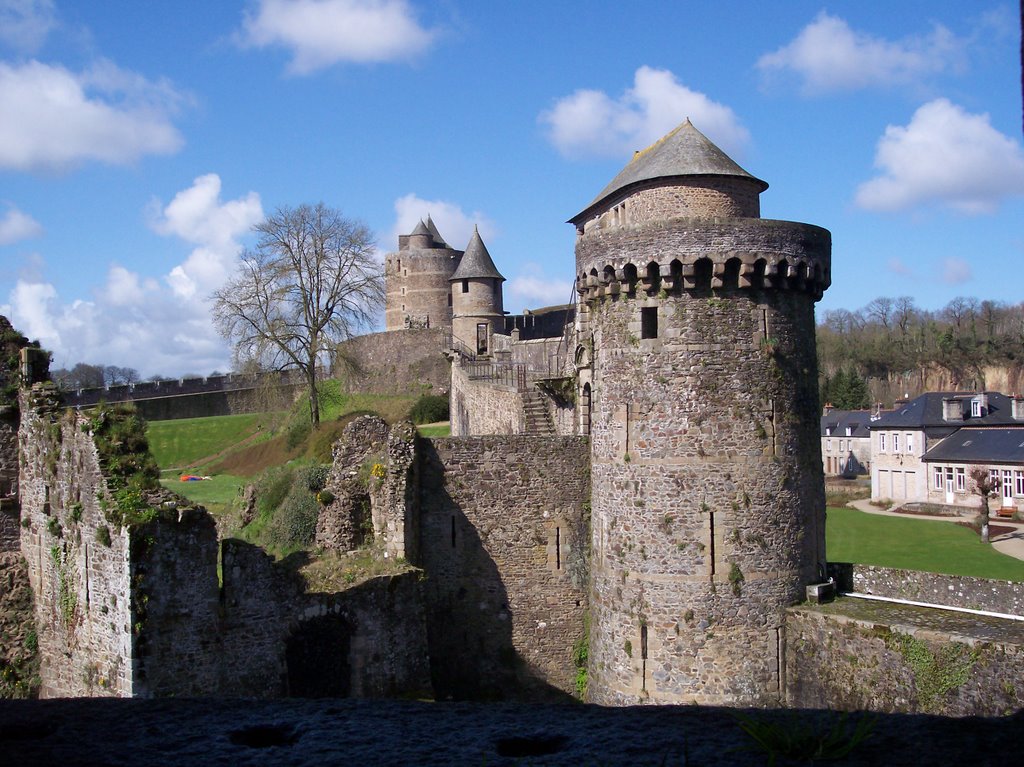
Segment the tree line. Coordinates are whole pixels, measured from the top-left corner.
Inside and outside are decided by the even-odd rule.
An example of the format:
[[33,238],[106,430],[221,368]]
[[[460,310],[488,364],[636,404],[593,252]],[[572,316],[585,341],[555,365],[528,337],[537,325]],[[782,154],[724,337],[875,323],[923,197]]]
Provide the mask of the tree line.
[[[914,397],[925,389],[929,371],[944,371],[952,389],[977,389],[985,386],[985,368],[995,366],[1017,369],[1024,365],[1024,303],[1012,304],[957,296],[940,310],[925,310],[916,306],[912,298],[904,296],[896,298],[877,298],[855,312],[844,309],[825,311],[817,327],[817,342],[822,400],[828,402],[836,378],[841,379],[841,389],[851,389],[850,376],[867,383],[870,393],[869,401],[892,405],[892,400],[906,394]],[[845,408],[847,403],[839,404],[832,395],[831,405]],[[862,388],[852,384],[854,391]]]

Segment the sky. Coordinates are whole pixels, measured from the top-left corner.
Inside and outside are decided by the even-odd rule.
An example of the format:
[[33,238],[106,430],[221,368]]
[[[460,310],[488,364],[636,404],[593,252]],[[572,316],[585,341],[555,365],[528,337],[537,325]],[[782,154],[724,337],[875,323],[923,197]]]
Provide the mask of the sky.
[[229,277],[243,248],[254,245],[251,227],[279,207],[322,202],[368,224],[383,255],[429,213],[447,242],[464,249],[476,224],[505,282],[505,307],[514,312],[572,300],[575,233],[566,220],[580,212],[632,156],[687,118],[749,172],[771,184],[761,197],[762,217],[809,222],[832,231],[832,284],[817,310],[858,309],[878,296],[911,296],[923,309],[939,309],[957,295],[1014,303],[1023,300],[1024,168],[1021,127],[1020,17],[1017,2],[978,0],[815,2],[630,1],[354,0],[75,0],[0,0],[0,314],[52,352],[54,368],[82,362],[135,368],[145,376],[203,375],[232,368],[230,348],[212,327],[208,297]]

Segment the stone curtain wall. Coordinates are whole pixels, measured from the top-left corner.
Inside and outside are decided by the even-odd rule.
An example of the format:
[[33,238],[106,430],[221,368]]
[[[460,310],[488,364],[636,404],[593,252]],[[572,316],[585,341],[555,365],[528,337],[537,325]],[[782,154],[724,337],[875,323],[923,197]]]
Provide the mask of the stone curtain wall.
[[403,395],[427,393],[443,394],[449,390],[450,366],[443,354],[443,331],[440,327],[427,329],[397,330],[393,332],[375,333],[357,337],[338,345],[333,373],[348,391],[389,395]]
[[843,710],[865,710],[889,713],[929,713],[947,716],[1002,716],[1018,711],[1024,706],[1024,646],[1017,623],[1008,629],[1017,640],[972,638],[956,631],[910,628],[874,617],[866,620],[842,615],[839,603],[818,608],[792,608],[786,619],[786,642],[787,706],[795,708],[825,708]]
[[574,689],[573,644],[584,636],[587,521],[586,506],[589,495],[588,444],[582,437],[491,437],[421,440],[421,563],[425,571],[431,660],[435,690],[439,697],[535,699],[570,694]]
[[1014,582],[895,569],[848,563],[829,563],[829,574],[835,578],[839,590],[955,607],[994,612],[1024,617],[1024,584]]

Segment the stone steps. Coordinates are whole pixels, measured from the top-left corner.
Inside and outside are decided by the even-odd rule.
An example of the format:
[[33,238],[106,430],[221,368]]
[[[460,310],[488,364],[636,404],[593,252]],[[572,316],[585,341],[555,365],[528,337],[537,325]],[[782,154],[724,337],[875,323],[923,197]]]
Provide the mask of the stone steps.
[[525,418],[525,434],[550,436],[556,434],[554,424],[549,411],[546,400],[543,395],[535,391],[530,391],[523,394]]

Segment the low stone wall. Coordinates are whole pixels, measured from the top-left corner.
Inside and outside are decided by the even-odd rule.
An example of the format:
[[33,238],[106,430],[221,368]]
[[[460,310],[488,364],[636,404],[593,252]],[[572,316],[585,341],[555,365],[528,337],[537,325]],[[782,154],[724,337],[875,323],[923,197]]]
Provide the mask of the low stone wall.
[[443,328],[397,330],[358,336],[342,343],[336,348],[336,361],[333,373],[343,384],[346,390],[386,395],[403,395],[427,393],[446,393],[449,387],[449,365],[443,354]]
[[[865,710],[889,713],[930,713],[948,716],[986,716],[1012,714],[1024,705],[1024,647],[1017,624],[1003,628],[967,626],[973,636],[960,629],[924,628],[921,620],[904,620],[868,607],[843,605],[842,602],[864,602],[846,599],[827,606],[790,608],[786,621],[786,705],[795,708],[827,708],[841,710]],[[941,626],[945,620],[937,610],[923,622]]]
[[1024,584],[963,576],[945,575],[919,571],[903,570],[848,563],[829,563],[829,573],[835,579],[839,590],[941,605],[988,611],[1024,617]]
[[525,409],[522,394],[515,388],[499,385],[493,382],[470,379],[465,369],[455,360],[451,373],[451,436],[503,435],[524,433],[526,426]]

